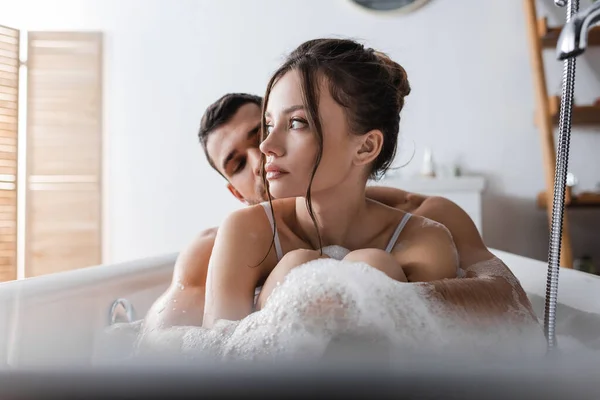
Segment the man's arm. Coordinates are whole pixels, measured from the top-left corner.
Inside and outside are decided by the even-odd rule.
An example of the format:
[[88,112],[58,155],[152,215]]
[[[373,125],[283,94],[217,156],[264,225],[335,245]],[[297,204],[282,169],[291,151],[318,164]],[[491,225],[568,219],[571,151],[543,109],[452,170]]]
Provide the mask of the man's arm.
[[[436,196],[432,197],[417,195],[394,188],[376,186],[367,188],[367,197],[383,203],[430,219],[440,223],[447,227],[451,234],[458,252],[460,261],[460,267],[467,272],[467,278],[459,279],[443,279],[420,284],[431,289],[435,294],[464,312],[471,316],[476,315],[499,316],[505,313],[507,305],[516,306],[515,302],[527,309],[534,320],[535,318],[531,304],[525,292],[514,275],[506,265],[499,260],[488,261],[494,259],[494,255],[488,250],[476,226],[468,214],[460,207],[453,202],[445,198]],[[489,266],[481,261],[494,262],[494,274],[490,273]],[[409,207],[413,205],[417,205],[413,210]],[[517,298],[512,294],[516,292]]]
[[[513,318],[518,316],[513,310],[525,310],[525,313],[520,315],[527,321],[538,321],[533,308],[525,292],[516,278],[501,260],[496,259],[483,263],[474,265],[467,269],[467,277],[459,279],[450,279],[428,282],[419,284],[430,290],[433,297],[441,300],[456,312],[458,317],[466,321],[479,322],[483,319],[490,319],[503,318],[509,315]],[[488,263],[493,263],[492,269]]]
[[152,330],[158,328],[168,328],[174,326],[201,326],[204,309],[206,279],[209,262],[218,228],[211,228],[200,233],[190,245],[179,254],[174,269],[172,283],[164,294],[156,300],[146,315],[144,322],[144,330]]
[[[442,197],[431,197],[426,199],[416,213],[440,223],[447,227],[451,233],[460,257],[460,266],[467,274],[467,278],[440,280],[424,284],[431,288],[434,293],[456,308],[460,312],[464,312],[466,317],[486,316],[491,317],[506,315],[507,307],[523,306],[534,320],[536,318],[528,297],[515,276],[506,265],[489,251],[473,221],[465,211],[453,202]],[[493,268],[489,267],[493,262]]]

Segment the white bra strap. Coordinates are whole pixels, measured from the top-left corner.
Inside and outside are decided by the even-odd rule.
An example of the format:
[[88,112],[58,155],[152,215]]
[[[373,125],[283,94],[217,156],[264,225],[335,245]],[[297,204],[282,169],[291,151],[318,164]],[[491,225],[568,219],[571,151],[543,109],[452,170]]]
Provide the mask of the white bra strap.
[[283,255],[281,246],[277,230],[276,231],[275,225],[271,211],[271,206],[269,202],[264,202],[260,204],[264,207],[264,209],[271,226],[274,237],[275,248],[278,262],[282,259]]
[[409,220],[412,215],[413,214],[407,213],[406,213],[398,225],[385,250],[389,254],[395,246],[399,236],[406,224]]

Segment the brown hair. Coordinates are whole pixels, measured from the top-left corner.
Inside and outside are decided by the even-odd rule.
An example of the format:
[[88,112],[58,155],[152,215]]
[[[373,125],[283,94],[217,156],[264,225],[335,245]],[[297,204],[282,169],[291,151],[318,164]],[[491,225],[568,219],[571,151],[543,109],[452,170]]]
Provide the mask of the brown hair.
[[[275,83],[289,71],[295,70],[299,73],[302,83],[302,96],[309,126],[314,133],[318,144],[318,151],[305,197],[307,209],[315,227],[321,249],[322,244],[316,220],[312,209],[311,194],[312,183],[322,157],[323,149],[323,134],[318,111],[319,87],[320,78],[324,78],[333,99],[344,108],[351,134],[362,135],[374,129],[380,130],[384,137],[382,148],[372,165],[369,177],[375,178],[385,173],[394,159],[398,140],[400,113],[404,105],[404,99],[411,91],[405,70],[385,54],[370,48],[366,49],[363,45],[352,40],[323,38],[310,40],[302,44],[291,53],[269,81],[263,103],[261,140],[265,139],[266,129],[265,113],[271,91]],[[272,201],[263,167],[263,181],[267,190],[269,202]]]

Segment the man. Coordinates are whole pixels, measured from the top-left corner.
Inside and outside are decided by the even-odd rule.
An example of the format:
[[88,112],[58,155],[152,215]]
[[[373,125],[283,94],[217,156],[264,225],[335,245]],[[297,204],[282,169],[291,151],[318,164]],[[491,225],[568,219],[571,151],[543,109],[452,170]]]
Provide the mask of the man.
[[[485,245],[475,225],[467,213],[454,203],[442,197],[429,197],[387,187],[367,187],[367,197],[399,209],[434,220],[446,226],[453,236],[459,255],[461,268],[465,270],[469,279],[452,279],[428,284],[434,293],[451,304],[460,305],[465,312],[482,310],[503,312],[505,303],[495,305],[493,300],[514,301],[511,283],[516,281],[510,270],[501,263],[501,277],[478,272],[474,265],[494,257]],[[266,193],[260,174],[261,153],[258,147],[262,98],[251,94],[233,93],[224,96],[208,107],[202,119],[198,135],[209,164],[226,179],[228,190],[238,199],[249,206],[266,200]],[[205,289],[208,266],[217,228],[211,228],[201,233],[179,256],[175,266],[172,284],[151,308],[144,323],[146,328],[165,327],[180,325],[202,325]],[[530,304],[520,285],[517,289],[520,303],[532,313]]]

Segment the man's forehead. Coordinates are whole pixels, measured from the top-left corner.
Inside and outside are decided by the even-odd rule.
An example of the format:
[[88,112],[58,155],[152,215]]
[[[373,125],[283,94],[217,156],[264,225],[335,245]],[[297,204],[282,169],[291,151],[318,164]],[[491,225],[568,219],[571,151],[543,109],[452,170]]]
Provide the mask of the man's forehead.
[[253,103],[249,103],[241,107],[228,122],[215,129],[209,136],[207,140],[207,150],[211,158],[220,170],[222,160],[233,150],[236,148],[239,143],[245,143],[249,132],[256,128],[261,119],[260,116],[261,110],[259,106]]

